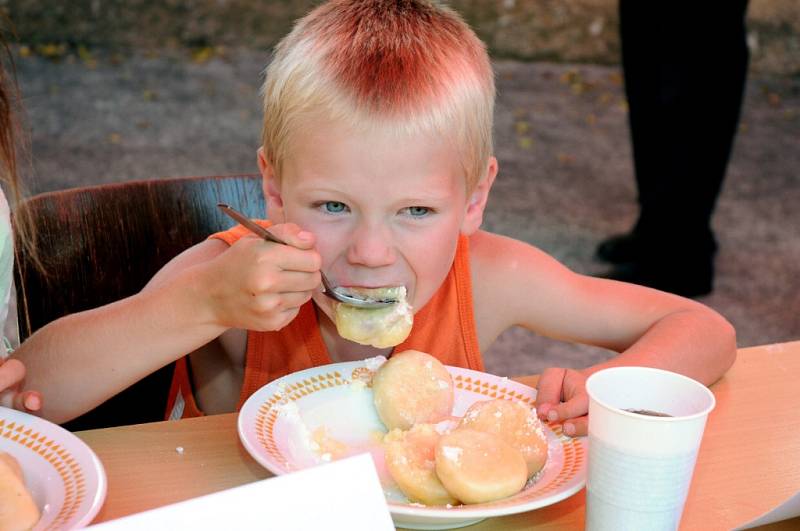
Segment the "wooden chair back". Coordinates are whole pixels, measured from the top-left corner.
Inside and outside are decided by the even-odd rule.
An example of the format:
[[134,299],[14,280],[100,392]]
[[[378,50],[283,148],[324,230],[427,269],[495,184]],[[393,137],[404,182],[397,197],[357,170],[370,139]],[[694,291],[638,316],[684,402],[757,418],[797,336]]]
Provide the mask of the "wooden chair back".
[[[35,229],[35,243],[42,268],[37,267],[18,240],[15,276],[21,340],[46,324],[65,315],[97,307],[137,293],[160,268],[176,255],[215,232],[229,228],[234,223],[215,207],[218,202],[228,203],[251,217],[263,217],[265,212],[260,175],[237,175],[160,179],[94,186],[40,194],[29,199],[18,207],[15,215],[27,214]],[[162,420],[173,368],[170,364],[112,398],[92,411],[64,425],[71,431]]]

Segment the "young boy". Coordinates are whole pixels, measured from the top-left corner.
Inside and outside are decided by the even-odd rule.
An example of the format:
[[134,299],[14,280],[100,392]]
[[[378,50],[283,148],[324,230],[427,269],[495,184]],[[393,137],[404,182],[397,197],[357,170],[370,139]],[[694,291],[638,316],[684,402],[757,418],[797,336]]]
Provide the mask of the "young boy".
[[[84,412],[151,371],[190,353],[177,367],[171,415],[233,411],[256,389],[277,377],[316,365],[386,355],[411,348],[431,353],[447,364],[483,370],[481,354],[502,331],[516,324],[554,338],[601,346],[621,352],[614,360],[582,371],[550,369],[540,379],[538,413],[552,420],[564,420],[567,434],[585,434],[588,402],[583,383],[589,373],[610,365],[650,365],[680,372],[708,384],[720,377],[735,359],[735,333],[720,315],[696,302],[646,288],[576,274],[529,244],[479,230],[488,196],[498,170],[491,139],[494,92],[492,72],[484,46],[456,13],[429,1],[340,0],[324,4],[307,15],[278,46],[265,80],[263,146],[257,153],[272,232],[289,245],[270,244],[239,227],[213,237],[181,254],[160,271],[141,294],[100,309],[63,319],[43,329],[27,342],[31,353],[38,344],[54,355],[21,355],[29,367],[28,387],[44,391],[44,415],[61,422]],[[337,285],[360,288],[405,287],[415,322],[407,339],[395,347],[378,348],[345,340],[335,325],[335,304],[320,291],[320,270]],[[88,369],[94,377],[87,385],[84,376]]]

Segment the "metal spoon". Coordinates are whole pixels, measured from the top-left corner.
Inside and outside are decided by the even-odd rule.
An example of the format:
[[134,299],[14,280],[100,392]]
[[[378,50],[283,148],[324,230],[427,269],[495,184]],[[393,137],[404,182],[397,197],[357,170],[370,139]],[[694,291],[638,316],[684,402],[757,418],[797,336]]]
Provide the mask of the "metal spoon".
[[[324,273],[320,271],[324,294],[332,299],[345,304],[360,308],[373,309],[385,307],[397,303],[396,299],[372,300],[368,300],[345,294],[338,291],[332,286]],[[275,236],[269,231],[262,227],[228,205],[223,203],[218,203],[218,207],[227,215],[255,234],[264,239],[271,242],[283,245],[289,245]]]

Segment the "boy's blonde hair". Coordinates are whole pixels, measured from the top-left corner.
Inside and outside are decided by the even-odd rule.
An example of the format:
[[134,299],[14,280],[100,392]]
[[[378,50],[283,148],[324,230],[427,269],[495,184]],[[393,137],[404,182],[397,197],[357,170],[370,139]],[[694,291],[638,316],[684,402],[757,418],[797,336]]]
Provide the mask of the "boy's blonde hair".
[[485,46],[457,13],[434,2],[421,0],[333,0],[315,9],[297,23],[293,30],[276,47],[274,58],[267,69],[263,92],[264,119],[262,141],[267,159],[280,175],[281,165],[289,152],[292,134],[302,127],[313,127],[313,119],[329,119],[363,130],[386,127],[400,135],[437,134],[450,138],[459,150],[469,191],[483,175],[492,152],[492,127],[495,90],[493,76]]

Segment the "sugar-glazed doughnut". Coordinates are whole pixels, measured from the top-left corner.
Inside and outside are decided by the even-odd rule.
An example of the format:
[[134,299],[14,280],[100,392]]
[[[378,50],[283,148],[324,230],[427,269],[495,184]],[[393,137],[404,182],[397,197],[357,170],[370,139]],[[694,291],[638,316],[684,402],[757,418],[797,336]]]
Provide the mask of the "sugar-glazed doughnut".
[[496,399],[487,401],[476,402],[467,411],[459,424],[459,428],[468,428],[500,436],[507,443],[521,452],[527,464],[529,477],[541,470],[547,459],[548,446],[546,437],[541,423],[534,410],[520,403],[502,399]]
[[385,451],[385,460],[388,471],[401,490],[411,502],[416,502],[428,505],[439,505],[456,504],[457,500],[446,490],[437,476],[435,468],[435,447],[441,436],[432,424],[418,424],[407,431],[396,429],[391,431],[384,437]]
[[436,423],[449,417],[452,410],[454,398],[454,388],[452,378],[442,363],[431,355],[419,351],[409,350],[395,354],[377,370],[372,381],[375,407],[381,420],[389,430],[396,428],[407,430],[417,423]]

